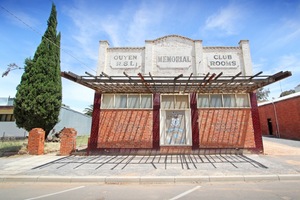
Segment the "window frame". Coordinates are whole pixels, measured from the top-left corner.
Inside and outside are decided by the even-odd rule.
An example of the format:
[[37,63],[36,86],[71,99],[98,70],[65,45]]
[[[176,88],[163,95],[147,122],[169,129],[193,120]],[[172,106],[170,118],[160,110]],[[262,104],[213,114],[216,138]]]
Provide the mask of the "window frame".
[[[190,95],[188,94],[161,94],[160,103],[160,108],[163,110],[186,110],[190,109]],[[177,101],[176,96],[186,96],[187,98],[187,107],[182,108],[181,106],[181,108],[177,108],[176,105],[177,105]],[[163,97],[166,96],[173,96],[173,107],[171,108],[167,108],[163,107]]]
[[14,115],[12,114],[0,114],[0,122],[14,122],[15,120]]
[[[233,109],[250,108],[251,108],[251,104],[249,94],[247,93],[198,93],[197,96],[197,108],[205,109],[210,108],[218,108]],[[221,101],[222,106],[220,107],[212,106],[211,103],[211,95],[221,95]],[[225,106],[224,95],[234,95],[234,106],[230,106],[232,107]],[[247,99],[247,106],[242,107],[238,105],[237,96],[240,95],[245,95]],[[206,96],[208,96],[208,106],[204,106],[200,105],[200,101],[201,95]]]
[[[116,94],[108,93],[106,94],[102,94],[101,100],[101,104],[100,109],[107,110],[111,109],[122,110],[127,109],[125,110],[130,110],[134,109],[135,110],[146,110],[153,109],[153,94],[147,93],[120,93]],[[139,107],[137,108],[129,107],[129,100],[128,100],[130,96],[138,96],[139,100]],[[118,98],[118,96],[125,96],[126,94],[126,106],[124,107],[116,107],[116,98]],[[148,107],[143,107],[142,104],[142,97],[145,96],[151,97],[150,103],[152,104]],[[106,95],[109,96],[113,96],[110,98],[114,98],[112,100],[112,106],[104,107],[103,108],[104,103],[104,99]],[[147,101],[146,102],[147,104]]]

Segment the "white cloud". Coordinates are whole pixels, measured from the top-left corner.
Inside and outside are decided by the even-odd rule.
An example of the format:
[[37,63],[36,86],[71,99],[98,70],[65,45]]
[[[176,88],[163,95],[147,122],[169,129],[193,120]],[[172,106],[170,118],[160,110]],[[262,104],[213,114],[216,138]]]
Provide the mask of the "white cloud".
[[278,67],[275,69],[278,71],[285,71],[287,70],[292,72],[293,73],[300,73],[300,53],[296,54],[294,54],[284,55],[279,58],[278,63]]
[[278,98],[283,91],[285,91],[293,89],[300,83],[299,79],[300,73],[300,53],[296,53],[298,54],[289,54],[281,56],[276,60],[277,66],[272,69],[272,73],[268,74],[273,74],[278,72],[281,71],[290,71],[292,72],[292,76],[282,80],[276,83],[274,83],[269,86],[266,86],[270,88],[270,97]]
[[[132,20],[129,25],[129,29],[127,35],[128,33],[129,42],[134,45],[140,45],[144,43],[146,37],[147,38],[152,38],[154,34],[155,36],[155,31],[159,29],[159,26],[162,20],[167,13],[167,10],[163,4],[156,3],[155,5],[148,5],[145,3],[143,3],[136,12]],[[151,7],[151,9],[148,8]]]
[[237,4],[231,4],[226,7],[221,9],[216,13],[208,17],[205,23],[204,31],[205,30],[222,31],[222,35],[234,35],[238,34],[238,30],[240,29],[239,21],[242,19],[244,14],[245,14],[245,10],[241,7],[236,5]]
[[99,29],[100,25],[99,20],[97,16],[95,16],[91,13],[86,12],[77,8],[71,8],[73,9],[69,9],[68,13],[67,13],[71,18],[75,25],[74,29],[72,30],[71,31],[71,37],[77,41],[77,45],[75,45],[81,49],[81,51],[77,53],[83,57],[86,57],[90,59],[97,59],[98,52],[92,51],[95,49],[91,48],[91,43],[96,43],[94,39],[97,34],[99,34]]
[[261,42],[261,47],[257,52],[257,53],[261,54],[265,52],[268,52],[268,54],[273,51],[278,51],[276,50],[282,51],[282,47],[286,51],[288,50],[286,49],[291,47],[295,44],[299,42],[300,34],[300,24],[299,19],[295,17],[296,18],[283,19],[277,23],[269,29],[268,28],[268,32],[264,33],[265,35],[264,39]]
[[[70,9],[70,7],[66,8],[66,13],[70,18],[74,24],[70,33],[70,37],[68,42],[66,41],[62,43],[63,47],[61,48],[73,49],[69,52],[76,52],[75,56],[86,61],[88,57],[91,62],[97,63],[98,53],[98,41],[108,39],[112,47],[113,46],[123,46],[144,45],[144,39],[150,37],[157,30],[163,16],[163,5],[156,2],[152,5],[148,5],[148,2],[143,2],[135,7],[125,5],[117,12],[105,12],[100,13],[88,7],[88,3],[85,6],[84,2],[81,2]],[[93,103],[93,97],[94,91],[90,89],[67,80],[63,80],[63,103],[78,111],[82,112],[84,108]],[[79,74],[80,69],[72,69],[72,59],[65,59],[61,61],[65,67],[63,68]],[[76,41],[76,42],[72,44],[72,39]],[[77,61],[73,60],[73,63],[77,63],[79,65]],[[149,6],[153,6],[150,10]]]
[[104,38],[99,38],[99,36],[104,35],[108,38],[112,46],[122,46],[127,45],[131,46],[136,45],[143,45],[145,38],[151,37],[154,32],[159,29],[159,25],[163,17],[167,12],[164,8],[163,4],[155,2],[155,4],[151,2],[143,2],[134,9],[126,4],[124,6],[119,12],[109,13],[102,13],[94,12],[89,9],[83,8],[86,6],[80,5],[81,7],[68,10],[68,15],[74,23],[77,31],[73,33],[73,38],[82,46],[85,53],[88,53],[90,49],[90,44]]
[[108,16],[105,20],[101,22],[101,27],[106,34],[110,37],[110,42],[115,46],[120,46],[121,44],[120,37],[120,33],[124,34],[124,32],[120,30],[120,26],[121,26],[120,20],[116,18],[111,17],[113,16]]

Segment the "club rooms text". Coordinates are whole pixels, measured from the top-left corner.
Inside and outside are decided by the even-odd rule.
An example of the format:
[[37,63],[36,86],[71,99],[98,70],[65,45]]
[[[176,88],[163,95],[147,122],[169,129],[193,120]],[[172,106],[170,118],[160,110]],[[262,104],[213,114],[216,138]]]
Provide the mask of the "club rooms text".
[[237,62],[233,57],[232,55],[212,55],[214,56],[210,57],[208,62],[209,66],[214,67],[225,67],[229,66],[233,67],[237,66]]

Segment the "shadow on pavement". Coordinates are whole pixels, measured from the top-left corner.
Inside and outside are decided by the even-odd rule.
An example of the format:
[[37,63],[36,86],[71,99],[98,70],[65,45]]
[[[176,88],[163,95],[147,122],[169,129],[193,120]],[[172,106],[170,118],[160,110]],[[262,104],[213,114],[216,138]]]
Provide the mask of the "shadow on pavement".
[[61,169],[65,168],[72,169],[78,169],[87,165],[89,165],[89,168],[95,170],[100,169],[104,167],[110,167],[110,170],[119,169],[123,170],[128,167],[138,167],[143,165],[147,165],[151,166],[155,169],[160,168],[168,169],[169,168],[175,167],[188,170],[201,168],[201,165],[209,165],[213,168],[220,168],[226,164],[234,168],[242,168],[243,164],[255,168],[262,168],[267,169],[268,167],[244,155],[236,155],[143,155],[145,156],[137,155],[108,155],[86,156],[70,156],[58,159],[54,161],[38,166],[32,169],[39,169],[52,168]]

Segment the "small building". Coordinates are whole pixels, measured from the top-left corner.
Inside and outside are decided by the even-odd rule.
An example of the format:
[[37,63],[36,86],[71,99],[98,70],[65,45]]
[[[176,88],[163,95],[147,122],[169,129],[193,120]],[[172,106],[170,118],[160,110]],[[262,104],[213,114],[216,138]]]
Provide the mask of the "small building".
[[264,135],[274,136],[274,137],[290,139],[300,140],[300,122],[299,124],[300,118],[300,91],[271,101],[260,103],[258,105],[259,114],[262,133]]
[[[87,135],[90,133],[91,127],[92,118],[79,112],[73,110],[65,106],[62,106],[59,115],[59,122],[54,126],[53,131],[58,132],[64,128],[64,127],[73,128],[77,131],[77,135]],[[13,105],[14,98],[0,98],[0,137],[24,137],[28,135],[28,133],[25,129],[17,127],[13,113],[14,106]]]
[[300,84],[295,87],[295,92],[300,92]]
[[109,41],[100,41],[98,69],[96,76],[89,73],[80,76],[71,72],[61,72],[63,77],[92,89],[95,90],[92,126],[89,144],[89,150],[106,152],[135,151],[154,152],[163,154],[182,153],[190,153],[217,150],[221,152],[231,152],[238,149],[262,152],[263,146],[259,120],[255,90],[259,88],[290,76],[291,72],[282,72],[272,75],[264,76],[261,72],[253,73],[249,42],[241,39],[238,46],[222,47],[217,46],[207,47],[203,46],[202,40],[195,40],[177,35],[169,35],[153,40],[145,40],[145,47],[110,47]]

